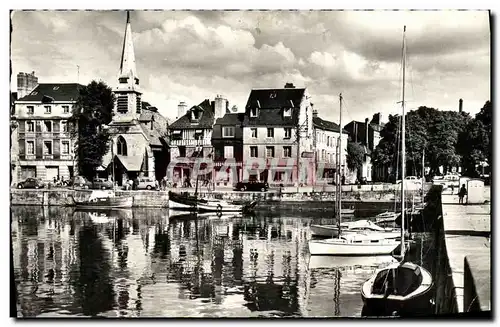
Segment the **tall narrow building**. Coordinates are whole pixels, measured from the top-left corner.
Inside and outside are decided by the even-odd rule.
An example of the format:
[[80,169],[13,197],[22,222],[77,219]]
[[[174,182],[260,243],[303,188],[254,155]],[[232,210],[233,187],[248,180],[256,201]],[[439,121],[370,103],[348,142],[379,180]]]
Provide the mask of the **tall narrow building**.
[[113,91],[116,97],[112,120],[109,125],[112,142],[112,150],[103,157],[103,166],[99,169],[101,177],[109,176],[113,171],[111,161],[114,165],[115,181],[121,186],[128,180],[140,177],[146,177],[160,179],[165,175],[168,162],[168,148],[164,138],[167,134],[168,122],[166,118],[159,114],[158,109],[141,100],[140,82],[137,72],[130,16],[128,10],[117,84]]

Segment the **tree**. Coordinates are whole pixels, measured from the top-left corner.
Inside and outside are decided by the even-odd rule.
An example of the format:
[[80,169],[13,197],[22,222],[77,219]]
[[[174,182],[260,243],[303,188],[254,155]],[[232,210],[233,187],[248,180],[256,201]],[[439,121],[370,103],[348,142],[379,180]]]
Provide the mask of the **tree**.
[[475,117],[476,120],[482,122],[487,138],[483,141],[488,142],[484,146],[483,150],[487,160],[490,167],[492,166],[492,147],[491,145],[493,140],[492,129],[492,106],[490,101],[487,101],[479,113]]
[[364,161],[365,151],[363,146],[359,143],[349,141],[347,144],[347,155],[346,160],[348,169],[352,171],[356,170],[359,172],[362,166]]
[[73,110],[73,114],[70,123],[72,137],[76,139],[76,157],[78,164],[79,174],[89,179],[94,178],[96,168],[102,164],[102,157],[106,154],[109,149],[109,133],[101,127],[110,123],[112,118],[112,111],[114,104],[115,97],[110,87],[101,81],[93,81],[85,87],[80,88],[79,95]]

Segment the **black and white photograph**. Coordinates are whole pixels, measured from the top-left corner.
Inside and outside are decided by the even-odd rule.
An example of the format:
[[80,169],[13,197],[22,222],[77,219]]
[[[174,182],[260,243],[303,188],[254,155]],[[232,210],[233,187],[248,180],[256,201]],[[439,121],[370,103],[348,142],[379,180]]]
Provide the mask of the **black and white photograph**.
[[127,9],[9,10],[9,61],[10,128],[9,203],[10,317],[15,318],[313,318],[402,319],[478,317],[492,319],[491,191],[493,164],[492,94],[492,12],[488,10],[262,10],[166,10]]

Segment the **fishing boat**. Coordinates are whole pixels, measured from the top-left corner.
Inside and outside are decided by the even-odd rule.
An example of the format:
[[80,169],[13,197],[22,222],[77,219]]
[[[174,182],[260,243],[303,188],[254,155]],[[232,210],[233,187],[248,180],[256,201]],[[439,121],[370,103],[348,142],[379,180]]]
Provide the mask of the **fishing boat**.
[[[373,310],[382,314],[396,312],[400,314],[408,313],[415,314],[425,310],[429,307],[432,294],[430,291],[433,285],[433,281],[430,272],[415,263],[409,262],[405,262],[405,256],[406,252],[404,226],[405,226],[405,203],[404,199],[405,189],[405,183],[401,183],[401,195],[402,199],[401,204],[402,217],[401,222],[401,241],[399,261],[384,268],[376,270],[374,274],[362,285],[361,294],[365,306]],[[402,130],[405,131],[405,103],[404,99],[405,81],[405,37],[406,27],[405,25],[403,37],[403,80],[402,105]],[[402,133],[402,178],[404,181],[405,169],[405,133]]]
[[[350,232],[365,232],[363,231],[386,233],[384,238],[396,238],[400,236],[399,229],[389,228],[385,228],[378,225],[369,220],[364,219],[351,222],[341,224],[341,233]],[[311,225],[310,228],[312,235],[316,236],[331,237],[338,237],[338,227],[335,225]]]
[[[399,238],[386,238],[389,234],[379,232],[375,233],[343,232],[342,227],[342,210],[337,210],[342,207],[341,193],[342,189],[339,185],[341,183],[337,183],[337,189],[336,213],[337,217],[337,235],[327,239],[319,240],[310,240],[308,243],[310,255],[346,255],[350,256],[365,255],[389,255],[399,244]],[[338,155],[338,167],[336,177],[339,182],[341,177],[342,157],[339,155],[341,151],[337,151]],[[342,93],[339,97],[340,105],[340,126],[342,126]],[[340,136],[338,139],[338,148],[342,150],[342,140]]]
[[396,219],[400,214],[395,212],[390,211],[386,211],[375,216],[375,221],[378,223],[394,222]]
[[80,200],[73,198],[74,203],[77,208],[98,209],[128,208],[131,208],[133,204],[133,196],[117,196],[113,190],[93,190],[89,198],[85,200]]
[[258,201],[253,201],[249,203],[239,204],[227,201],[215,199],[208,200],[200,199],[195,196],[191,196],[187,194],[178,194],[173,192],[169,192],[169,209],[180,211],[214,212],[247,212],[252,210],[256,205]]
[[186,220],[198,218],[205,219],[221,219],[242,218],[242,212],[228,212],[224,213],[218,212],[203,212],[205,213],[192,212],[181,210],[181,211],[173,209],[169,209],[168,214],[169,218],[174,219],[184,219]]

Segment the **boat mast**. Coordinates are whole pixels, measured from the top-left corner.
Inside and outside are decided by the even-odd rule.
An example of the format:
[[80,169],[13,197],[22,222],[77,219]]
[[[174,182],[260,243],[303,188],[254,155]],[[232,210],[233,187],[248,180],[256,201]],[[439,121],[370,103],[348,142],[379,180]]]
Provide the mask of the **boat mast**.
[[117,192],[116,191],[115,184],[115,168],[114,151],[114,141],[112,137],[111,138],[111,147],[112,165],[112,177],[113,189],[113,193]]
[[401,197],[401,218],[402,216],[401,225],[401,259],[404,260],[405,252],[405,242],[404,238],[405,232],[405,174],[406,165],[405,160],[405,149],[406,151],[405,142],[405,77],[406,55],[406,43],[405,41],[406,25],[404,26],[403,41],[403,48],[402,50],[403,54],[402,58],[403,64],[403,70],[402,77],[403,81],[402,92],[402,122],[401,126],[402,158],[402,164],[401,162],[402,170]]
[[339,138],[339,149],[338,154],[339,158],[338,163],[338,174],[337,172],[338,179],[338,183],[337,181],[338,187],[338,236],[340,239],[341,233],[341,227],[342,215],[341,211],[342,207],[341,203],[341,195],[342,187],[341,183],[342,177],[341,179],[342,159],[342,129],[343,131],[342,124],[342,95],[340,92],[339,97],[340,108],[339,119],[339,129],[340,133]]

